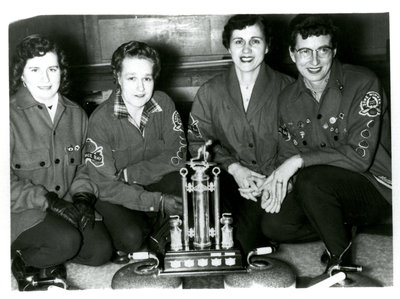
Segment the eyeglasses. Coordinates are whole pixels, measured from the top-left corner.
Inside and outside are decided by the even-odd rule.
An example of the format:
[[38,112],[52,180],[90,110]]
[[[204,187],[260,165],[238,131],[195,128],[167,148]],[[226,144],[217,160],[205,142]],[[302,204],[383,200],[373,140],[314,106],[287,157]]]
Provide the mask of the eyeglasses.
[[331,47],[323,46],[315,50],[308,48],[295,49],[295,51],[299,54],[302,59],[308,59],[312,58],[313,54],[314,51],[316,52],[318,57],[321,58],[327,58],[331,54],[333,49]]

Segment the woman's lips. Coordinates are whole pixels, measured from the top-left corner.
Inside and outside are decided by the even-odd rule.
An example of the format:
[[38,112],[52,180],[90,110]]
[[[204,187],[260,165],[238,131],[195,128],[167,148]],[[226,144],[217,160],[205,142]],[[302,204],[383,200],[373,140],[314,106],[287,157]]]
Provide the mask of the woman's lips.
[[248,57],[242,56],[241,58],[240,56],[240,61],[244,63],[248,63],[252,61],[253,61],[254,57]]
[[38,86],[39,89],[44,90],[50,90],[51,88],[51,86]]
[[322,67],[317,67],[319,68],[307,68],[308,72],[313,73],[311,74],[316,74],[320,72],[322,69]]

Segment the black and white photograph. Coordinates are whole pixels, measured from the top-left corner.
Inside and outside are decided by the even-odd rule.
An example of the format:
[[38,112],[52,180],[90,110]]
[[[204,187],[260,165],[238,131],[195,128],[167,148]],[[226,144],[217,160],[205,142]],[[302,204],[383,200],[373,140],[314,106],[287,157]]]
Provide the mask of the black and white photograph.
[[2,290],[10,296],[88,296],[234,296],[281,296],[285,294],[302,297],[373,296],[392,297],[398,285],[398,214],[397,194],[398,102],[398,11],[388,0],[373,4],[309,1],[248,1],[241,3],[222,2],[156,1],[72,1],[68,4],[45,0],[41,3],[18,1],[6,9],[2,20],[4,96],[2,122],[1,188],[3,192],[2,239]]

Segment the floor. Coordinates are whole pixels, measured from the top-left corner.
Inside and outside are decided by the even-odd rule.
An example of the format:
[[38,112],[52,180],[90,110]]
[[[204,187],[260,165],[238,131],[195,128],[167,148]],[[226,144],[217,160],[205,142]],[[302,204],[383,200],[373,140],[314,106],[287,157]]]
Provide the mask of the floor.
[[[354,240],[355,256],[355,263],[363,265],[364,269],[363,274],[376,280],[386,287],[393,286],[393,240],[392,236],[360,233]],[[301,277],[313,277],[317,276],[323,272],[324,266],[320,263],[319,258],[324,249],[324,244],[320,241],[301,244],[282,244],[277,252],[270,256],[283,261],[292,266],[296,276]],[[109,263],[99,267],[93,267],[80,265],[69,262],[66,266],[70,283],[80,289],[111,289],[111,284],[114,274],[123,266]],[[17,290],[17,285],[15,279],[12,276],[12,290]]]

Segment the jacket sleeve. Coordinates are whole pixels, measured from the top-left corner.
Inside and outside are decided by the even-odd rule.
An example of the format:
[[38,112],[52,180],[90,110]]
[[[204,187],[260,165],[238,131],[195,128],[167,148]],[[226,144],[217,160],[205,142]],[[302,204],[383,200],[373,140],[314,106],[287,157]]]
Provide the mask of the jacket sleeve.
[[213,157],[213,161],[220,164],[226,171],[229,165],[237,161],[223,145],[218,142],[218,136],[216,136],[214,127],[215,123],[212,118],[212,101],[210,93],[210,89],[207,85],[203,85],[198,91],[195,97],[190,114],[188,128],[188,133],[189,151],[192,157],[196,157],[199,149],[207,140],[212,140]]
[[162,112],[163,116],[162,127],[159,129],[162,130],[162,139],[164,143],[164,150],[158,155],[150,159],[141,161],[127,167],[128,182],[131,184],[136,184],[146,185],[157,182],[165,175],[174,171],[178,171],[182,167],[186,161],[186,156],[187,144],[180,115],[175,109],[174,105],[171,101],[170,105],[166,105]]
[[40,185],[35,185],[29,180],[25,179],[21,179],[16,175],[10,167],[11,183],[11,189],[10,193],[11,197],[11,212],[16,213],[31,209],[39,209],[45,211],[48,205],[46,200],[45,195],[47,191],[45,187]]
[[[86,192],[93,193],[97,198],[99,195],[98,186],[90,179],[86,166],[85,168],[83,163],[78,166],[75,177],[71,185],[69,192],[72,197],[75,193],[82,192]],[[88,119],[85,112],[82,111],[82,133],[81,148],[84,149],[85,144],[86,140],[88,125]],[[82,149],[82,156],[84,152]],[[84,159],[81,160],[84,161]]]
[[387,107],[386,98],[377,78],[375,76],[365,84],[357,89],[350,107],[349,112],[347,126],[347,136],[340,141],[340,145],[334,148],[323,148],[302,153],[301,155],[304,161],[304,166],[309,166],[319,164],[326,164],[340,167],[359,172],[364,172],[368,170],[372,164],[380,138],[381,123],[383,115],[386,114]]
[[135,184],[129,185],[119,178],[114,162],[111,142],[112,130],[107,127],[107,122],[101,119],[91,118],[89,122],[88,136],[84,150],[85,166],[85,170],[89,176],[97,185],[99,189],[99,199],[115,204],[118,204],[133,210],[146,211],[157,211],[159,207],[159,203],[161,195],[161,192],[148,192],[142,186]]
[[[28,179],[21,178],[14,173],[12,167],[10,167],[10,180],[11,184],[10,189],[10,198],[11,202],[10,205],[12,213],[16,213],[31,209],[39,209],[45,211],[48,205],[45,196],[47,189],[43,186],[34,184]],[[12,155],[14,147],[13,127],[11,122],[10,125],[10,151]]]

